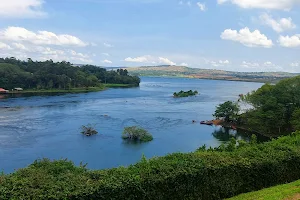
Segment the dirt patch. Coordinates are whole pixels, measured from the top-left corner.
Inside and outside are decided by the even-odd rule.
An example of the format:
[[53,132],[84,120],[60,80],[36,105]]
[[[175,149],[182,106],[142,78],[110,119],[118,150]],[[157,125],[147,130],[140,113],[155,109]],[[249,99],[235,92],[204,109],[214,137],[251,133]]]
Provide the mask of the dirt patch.
[[300,200],[300,193],[298,193],[293,196],[289,197],[283,200]]

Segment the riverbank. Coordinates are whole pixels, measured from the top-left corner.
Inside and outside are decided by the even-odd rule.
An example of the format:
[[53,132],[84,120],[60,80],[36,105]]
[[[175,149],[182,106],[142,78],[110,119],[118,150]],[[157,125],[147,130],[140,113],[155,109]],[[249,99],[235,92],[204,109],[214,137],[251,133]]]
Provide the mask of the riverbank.
[[100,87],[83,87],[79,88],[63,89],[31,89],[20,91],[10,91],[6,94],[28,94],[45,93],[77,93],[92,92],[96,92],[105,90],[109,88],[123,88],[138,87],[131,84],[104,84]]
[[216,119],[214,120],[213,120],[207,122],[212,122],[213,124],[213,125],[231,129],[236,130],[240,130],[258,135],[268,138],[277,138],[278,136],[279,135],[266,134],[256,131],[248,127],[241,125],[239,125],[235,123],[226,122],[222,120],[218,120]]

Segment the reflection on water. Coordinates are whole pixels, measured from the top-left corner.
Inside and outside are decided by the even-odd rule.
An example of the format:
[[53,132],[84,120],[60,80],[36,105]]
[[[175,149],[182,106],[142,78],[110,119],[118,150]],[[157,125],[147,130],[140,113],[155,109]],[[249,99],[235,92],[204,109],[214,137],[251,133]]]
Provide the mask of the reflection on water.
[[[260,83],[220,81],[192,79],[168,78],[143,78],[139,88],[112,89],[100,92],[61,95],[53,94],[48,94],[44,96],[31,96],[27,94],[19,98],[0,98],[0,169],[7,173],[19,168],[24,167],[31,163],[36,159],[46,157],[52,159],[68,158],[77,164],[81,162],[88,163],[89,169],[99,169],[130,165],[138,161],[143,154],[148,158],[164,155],[175,152],[191,152],[203,145],[216,147],[228,140],[231,135],[247,139],[247,135],[239,131],[235,133],[228,130],[221,131],[216,127],[200,125],[199,121],[212,119],[212,115],[217,105],[228,100],[237,100],[239,94],[246,93],[260,87]],[[153,135],[154,140],[148,143],[138,144],[127,143],[122,140],[121,135],[125,126],[142,126]],[[80,132],[80,126],[92,123],[100,134],[95,136],[86,138]],[[173,98],[172,94],[181,90],[197,90],[200,94],[194,97],[182,98]],[[198,122],[192,124],[192,119]]]
[[250,141],[252,134],[254,134],[256,135],[259,142],[263,142],[268,141],[271,139],[262,135],[258,135],[252,132],[242,130],[238,129],[239,130],[234,130],[229,128],[218,126],[216,126],[215,129],[212,134],[214,137],[220,141],[225,142],[230,141],[231,138],[235,138],[237,140],[241,140]]

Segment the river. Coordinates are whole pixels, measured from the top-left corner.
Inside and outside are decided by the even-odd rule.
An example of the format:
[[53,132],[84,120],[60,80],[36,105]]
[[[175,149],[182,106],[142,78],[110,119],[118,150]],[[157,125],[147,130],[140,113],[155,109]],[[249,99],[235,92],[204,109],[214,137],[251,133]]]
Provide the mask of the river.
[[[0,169],[9,174],[15,169],[26,167],[37,159],[46,157],[52,159],[68,158],[78,165],[80,162],[88,163],[88,169],[101,169],[128,165],[133,164],[140,160],[143,154],[148,158],[164,155],[175,152],[191,152],[203,145],[215,147],[226,141],[233,135],[239,138],[247,139],[250,134],[238,133],[233,131],[221,132],[219,127],[200,125],[199,121],[211,119],[216,105],[228,100],[237,100],[239,94],[244,94],[260,87],[261,83],[225,81],[191,79],[179,78],[157,78],[143,77],[139,88],[113,89],[100,92],[46,96],[36,96],[0,99]],[[152,133],[154,140],[148,143],[140,144],[125,143],[121,138],[122,128],[132,125],[140,126]],[[90,123],[98,130],[100,134],[90,137],[86,137],[80,134],[80,127]],[[179,98],[173,98],[172,94],[181,90],[191,90],[196,90],[200,93],[197,97]],[[191,120],[195,120],[198,122],[193,124]]]

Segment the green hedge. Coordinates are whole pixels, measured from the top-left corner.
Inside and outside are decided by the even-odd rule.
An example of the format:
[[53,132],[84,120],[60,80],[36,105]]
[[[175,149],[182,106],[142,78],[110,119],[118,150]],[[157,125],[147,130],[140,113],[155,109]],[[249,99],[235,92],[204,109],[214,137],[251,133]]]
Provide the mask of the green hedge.
[[124,199],[135,200],[192,200],[196,199],[211,200],[223,199],[242,193],[257,190],[275,185],[294,181],[300,178],[300,133],[294,133],[293,135],[284,137],[262,144],[247,144],[243,143],[237,148],[232,145],[215,149],[204,150],[200,148],[197,152],[185,154],[177,153],[158,158],[148,160],[144,158],[138,163],[126,168],[122,167],[113,169],[93,171],[88,170],[83,167],[75,167],[72,162],[64,160],[54,161],[45,160],[37,161],[28,167],[17,171],[13,174],[0,176],[0,199],[75,199],[120,200]]

